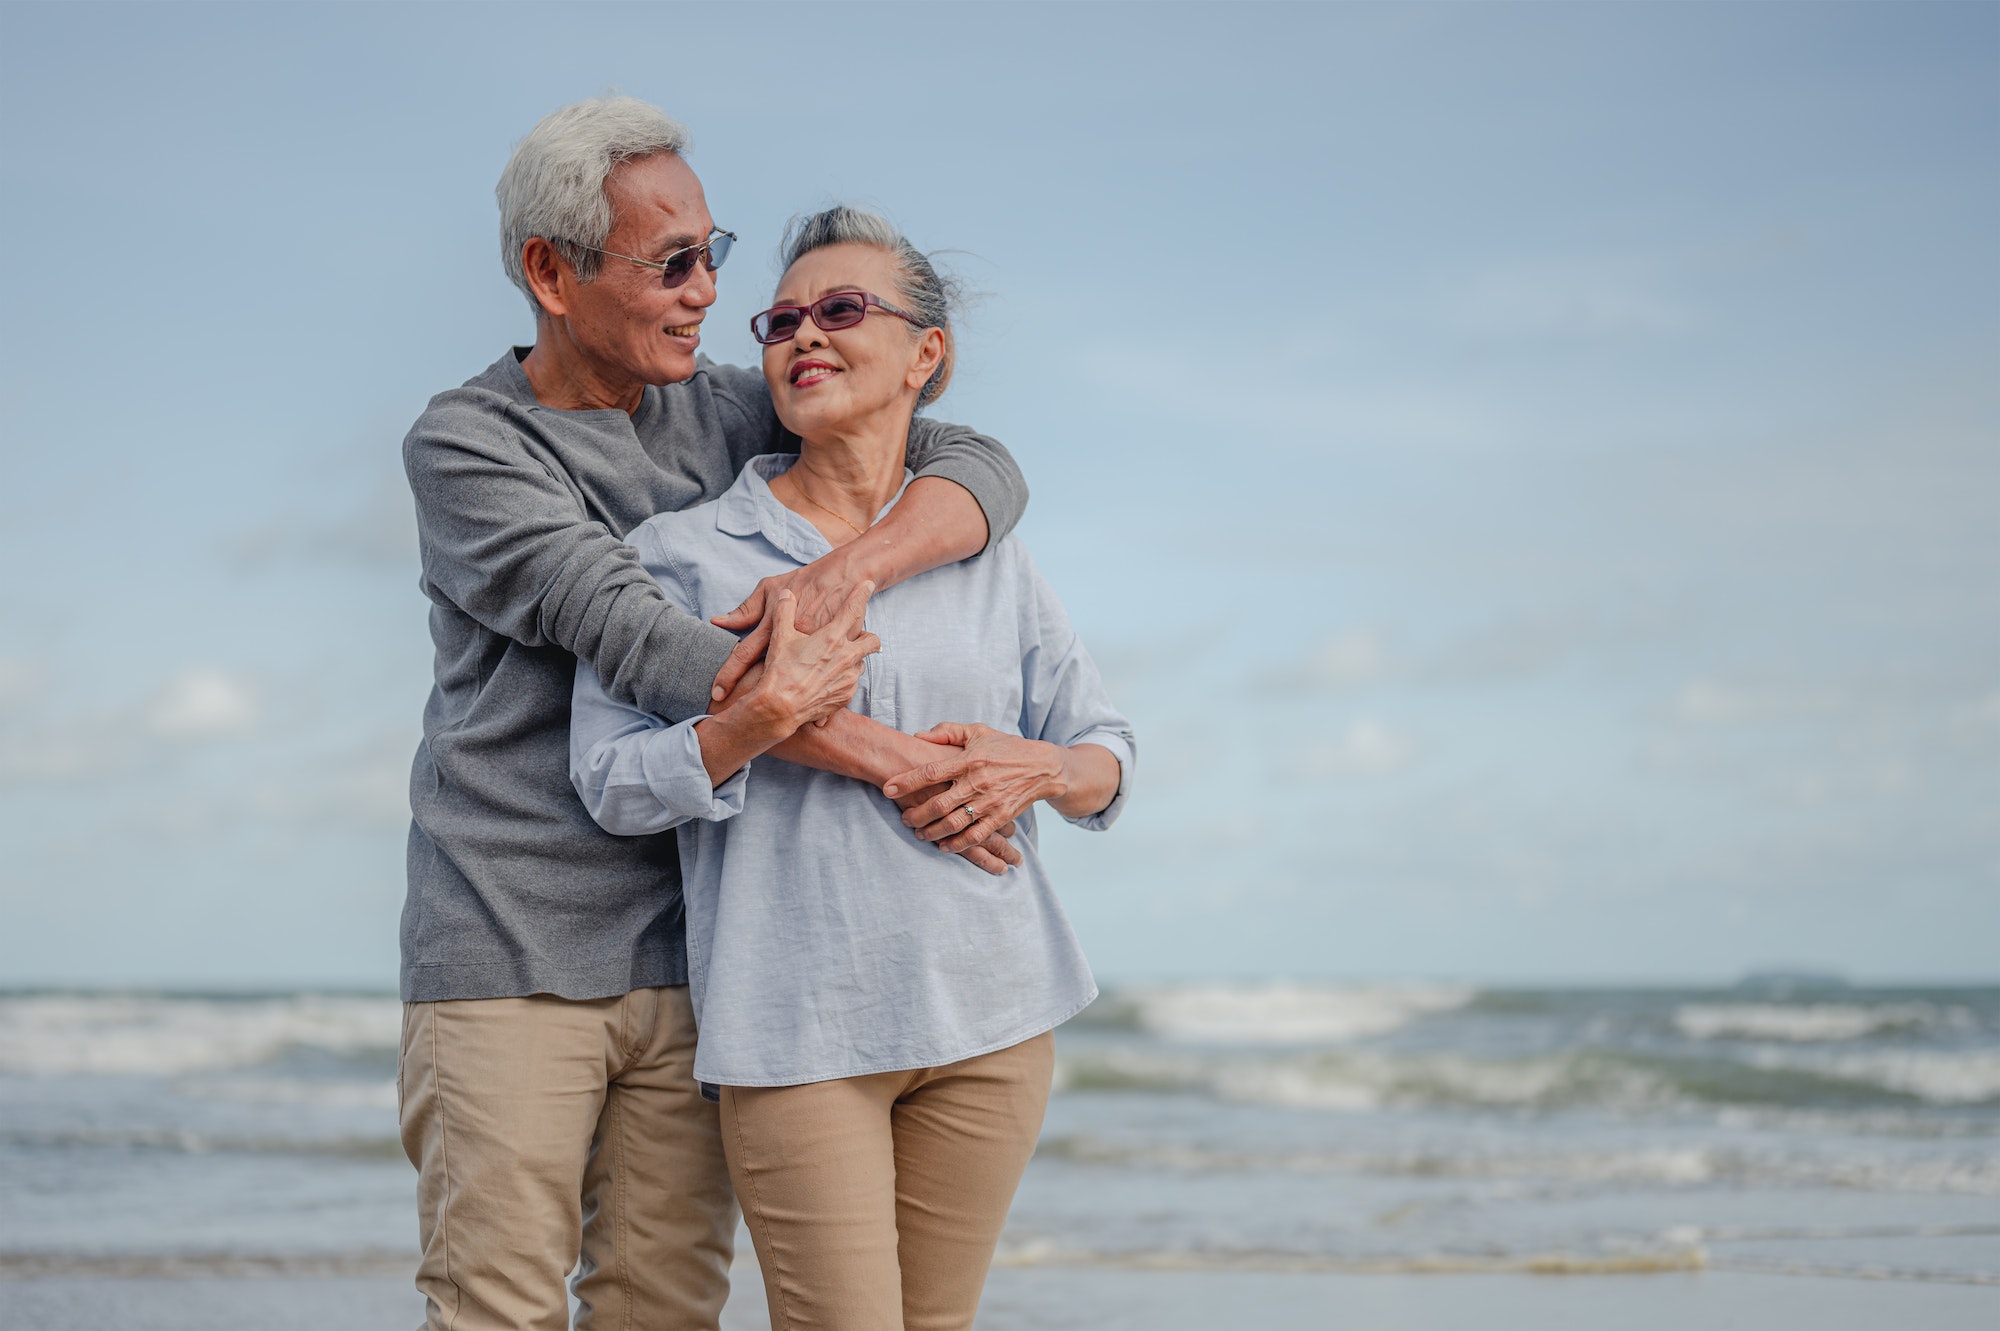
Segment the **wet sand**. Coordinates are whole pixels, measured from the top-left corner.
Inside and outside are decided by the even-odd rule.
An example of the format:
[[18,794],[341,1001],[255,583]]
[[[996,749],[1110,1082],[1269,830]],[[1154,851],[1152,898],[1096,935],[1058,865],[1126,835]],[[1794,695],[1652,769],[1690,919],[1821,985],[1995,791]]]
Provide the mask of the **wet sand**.
[[[1711,1331],[1768,1331],[1772,1327],[1811,1326],[1816,1331],[1876,1331],[1888,1327],[1919,1327],[1926,1331],[1984,1331],[2000,1323],[2000,1287],[1710,1272],[1643,1276],[1381,1275],[1164,1272],[1047,1268],[995,1270],[979,1322],[981,1331],[1344,1331]],[[295,1331],[359,1331],[416,1326],[422,1312],[407,1280],[399,1277],[93,1278],[67,1276],[0,1280],[0,1331],[222,1331],[279,1326]],[[724,1331],[764,1331],[762,1293],[753,1270],[739,1270],[738,1292],[724,1316]]]

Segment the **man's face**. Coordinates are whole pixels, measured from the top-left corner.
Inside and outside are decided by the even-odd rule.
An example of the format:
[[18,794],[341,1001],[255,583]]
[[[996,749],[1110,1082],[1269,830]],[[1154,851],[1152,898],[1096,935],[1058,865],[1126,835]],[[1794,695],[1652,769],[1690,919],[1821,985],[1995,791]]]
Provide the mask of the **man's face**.
[[[568,331],[580,350],[613,371],[650,385],[684,381],[694,374],[700,324],[716,298],[715,275],[699,262],[683,285],[665,289],[659,272],[604,254],[598,274],[591,282],[573,285],[568,292]],[[714,227],[699,180],[679,155],[662,153],[620,164],[606,180],[605,193],[612,206],[614,223],[603,249],[660,263],[676,250],[705,241]]]

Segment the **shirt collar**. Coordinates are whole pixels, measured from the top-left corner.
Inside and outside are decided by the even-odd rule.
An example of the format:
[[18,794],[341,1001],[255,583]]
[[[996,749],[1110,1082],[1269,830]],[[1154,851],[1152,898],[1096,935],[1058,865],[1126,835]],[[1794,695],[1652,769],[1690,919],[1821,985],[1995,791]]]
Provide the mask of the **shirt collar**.
[[[790,469],[798,460],[797,454],[769,454],[751,458],[729,490],[717,502],[717,522],[719,530],[734,536],[762,535],[783,553],[805,565],[832,551],[832,545],[813,524],[784,505],[772,492],[769,482]],[[911,475],[906,469],[904,482],[906,487]]]
[[797,461],[797,454],[772,454],[753,457],[718,503],[717,520],[720,531],[737,536],[762,535],[784,553],[805,565],[832,550],[826,538],[807,521],[784,506],[771,491],[769,481],[786,471]]

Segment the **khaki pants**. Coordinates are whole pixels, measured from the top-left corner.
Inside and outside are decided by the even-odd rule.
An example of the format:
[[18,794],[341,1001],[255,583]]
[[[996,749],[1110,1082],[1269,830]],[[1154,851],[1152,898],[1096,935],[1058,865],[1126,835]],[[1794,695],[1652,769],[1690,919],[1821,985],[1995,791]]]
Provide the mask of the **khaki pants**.
[[773,1088],[722,1087],[723,1132],[728,1163],[761,1262],[774,1331],[963,1331],[971,1326],[1006,1213],[1040,1130],[1051,1086],[1054,1035],[1046,1033],[1010,1048],[943,1067]]
[[640,989],[618,998],[579,1002],[549,996],[405,1004],[398,1082],[403,1145],[418,1170],[422,1257],[416,1283],[428,1300],[427,1327],[442,1331],[563,1331],[570,1326],[565,1276],[577,1269],[578,1327],[601,1331],[713,1331],[726,1297],[736,1218],[713,1105],[701,1099],[692,1074],[696,1030],[686,987]]

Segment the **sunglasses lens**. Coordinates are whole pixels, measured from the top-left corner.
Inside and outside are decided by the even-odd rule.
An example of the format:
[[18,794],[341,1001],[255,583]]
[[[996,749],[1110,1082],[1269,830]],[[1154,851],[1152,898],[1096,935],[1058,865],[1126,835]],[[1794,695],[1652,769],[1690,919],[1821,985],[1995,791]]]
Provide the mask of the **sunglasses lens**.
[[801,316],[797,308],[781,308],[764,311],[754,317],[752,323],[753,335],[761,344],[770,344],[785,340],[793,336],[800,325]]
[[710,271],[717,269],[726,261],[733,244],[733,236],[723,231],[713,236],[707,245],[707,266]]
[[668,258],[662,270],[663,285],[668,288],[675,288],[686,283],[691,275],[699,253],[693,249],[686,249],[678,252]]
[[822,328],[828,330],[843,329],[861,323],[868,309],[864,299],[859,293],[835,293],[824,298],[815,304],[812,311],[815,322]]

